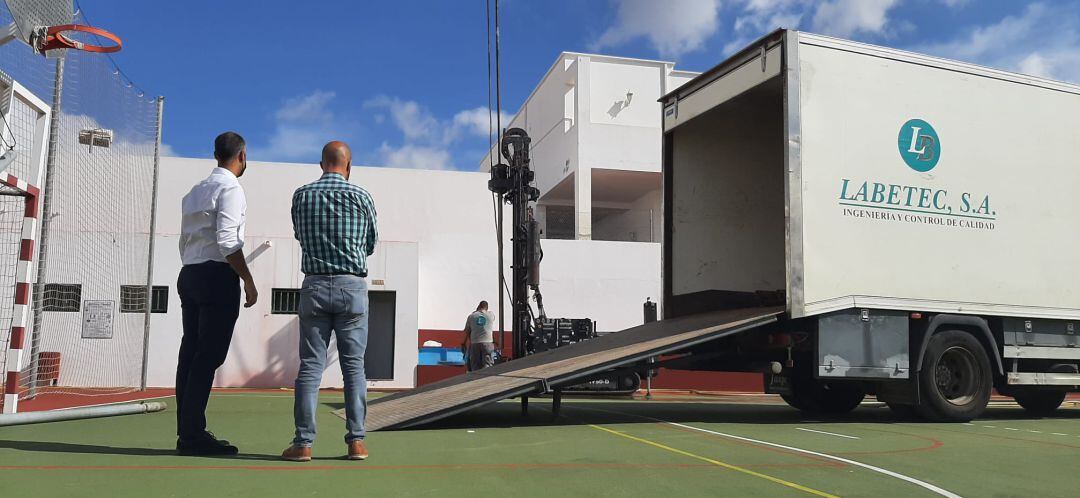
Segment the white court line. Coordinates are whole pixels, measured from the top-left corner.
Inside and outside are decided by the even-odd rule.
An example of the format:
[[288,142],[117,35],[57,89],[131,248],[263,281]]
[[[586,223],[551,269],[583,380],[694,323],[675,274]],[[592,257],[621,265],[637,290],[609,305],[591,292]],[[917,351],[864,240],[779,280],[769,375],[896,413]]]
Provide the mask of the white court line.
[[796,430],[798,430],[815,433],[844,438],[853,439],[857,440],[862,438],[854,436],[840,434],[823,431],[805,428],[797,427]]
[[1054,432],[1056,433],[1051,433],[1052,435],[1063,436],[1067,436],[1067,434],[1062,433],[1058,433]]
[[[634,417],[710,434],[726,438],[779,448],[791,451],[820,457],[837,461],[893,477],[918,486],[945,497],[954,498],[961,498],[961,496],[934,485],[902,474],[852,460],[823,453],[740,436],[719,432],[640,415],[632,415]],[[601,409],[574,406],[577,409],[622,414],[624,413]]]
[[885,469],[844,458],[809,450],[738,436],[667,421],[661,421],[670,425],[707,433],[727,438],[765,445],[820,457],[845,463],[893,477],[916,485],[940,495],[952,498],[960,498],[960,496],[944,489],[923,481]]
[[1016,428],[1012,428],[1006,427],[1005,430],[1014,431],[1018,431],[1020,430]]

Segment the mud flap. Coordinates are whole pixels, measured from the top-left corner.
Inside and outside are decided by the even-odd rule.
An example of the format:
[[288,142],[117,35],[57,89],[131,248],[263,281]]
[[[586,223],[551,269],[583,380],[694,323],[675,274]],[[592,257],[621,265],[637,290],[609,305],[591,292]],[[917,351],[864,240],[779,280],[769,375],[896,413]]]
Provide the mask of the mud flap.
[[767,394],[780,394],[791,395],[793,392],[791,386],[791,381],[789,377],[783,373],[780,374],[766,373],[764,375],[764,392]]

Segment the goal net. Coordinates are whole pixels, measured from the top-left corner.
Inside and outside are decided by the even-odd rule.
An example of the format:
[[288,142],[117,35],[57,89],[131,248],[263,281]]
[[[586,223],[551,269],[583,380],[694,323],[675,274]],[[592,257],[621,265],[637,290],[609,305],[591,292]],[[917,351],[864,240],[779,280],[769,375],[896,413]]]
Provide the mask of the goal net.
[[[109,400],[105,396],[136,391],[143,387],[144,359],[152,294],[149,283],[159,109],[158,101],[130,81],[108,56],[68,49],[60,58],[35,55],[25,43],[11,43],[0,47],[0,70],[48,105],[54,120],[37,155],[44,154],[44,172],[38,180],[40,210],[27,327],[20,356],[11,353],[11,344],[2,344],[7,357],[5,371],[12,372],[12,358],[19,356],[18,376],[6,375],[5,384],[17,382],[16,395],[24,409],[47,398],[50,406],[71,406]],[[8,255],[22,234],[22,216],[7,218],[8,203],[0,196],[0,328],[10,315],[18,319],[17,284],[9,285],[17,270],[21,246]],[[8,25],[11,15],[0,2],[0,26]],[[43,137],[31,135],[18,141],[27,145]],[[73,23],[92,24],[78,11]],[[0,329],[0,337],[8,336],[9,326]],[[57,83],[62,90],[54,97]]]

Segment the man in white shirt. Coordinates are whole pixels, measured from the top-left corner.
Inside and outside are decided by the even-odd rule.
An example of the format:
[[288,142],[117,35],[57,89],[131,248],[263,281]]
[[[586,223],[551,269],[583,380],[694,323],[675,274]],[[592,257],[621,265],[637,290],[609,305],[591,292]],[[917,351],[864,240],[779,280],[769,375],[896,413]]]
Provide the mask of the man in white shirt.
[[246,298],[244,307],[255,305],[258,294],[243,253],[246,204],[244,192],[238,181],[246,169],[246,152],[244,138],[233,132],[225,132],[215,139],[215,154],[218,164],[210,176],[193,187],[182,200],[182,223],[179,247],[183,266],[176,285],[182,302],[183,336],[179,352],[176,383],[178,452],[182,455],[236,455],[239,449],[207,432],[205,413],[216,370],[225,360],[239,313],[241,280]]
[[488,301],[481,301],[475,311],[469,315],[464,329],[465,337],[463,348],[467,356],[467,371],[474,371],[493,366],[495,350],[493,339],[494,314],[489,311]]

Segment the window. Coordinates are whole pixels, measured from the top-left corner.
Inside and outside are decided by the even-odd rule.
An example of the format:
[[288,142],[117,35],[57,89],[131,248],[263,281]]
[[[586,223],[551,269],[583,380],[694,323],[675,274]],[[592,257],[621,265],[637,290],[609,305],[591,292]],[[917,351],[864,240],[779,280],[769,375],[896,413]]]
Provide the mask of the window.
[[271,295],[271,314],[298,314],[300,297],[300,289],[288,288],[273,288]]
[[65,312],[79,312],[81,308],[81,284],[44,284],[43,306],[42,311]]
[[[146,291],[146,285],[125,285],[120,287],[120,313],[145,313]],[[168,306],[169,286],[153,286],[151,293],[151,313],[168,313]]]

